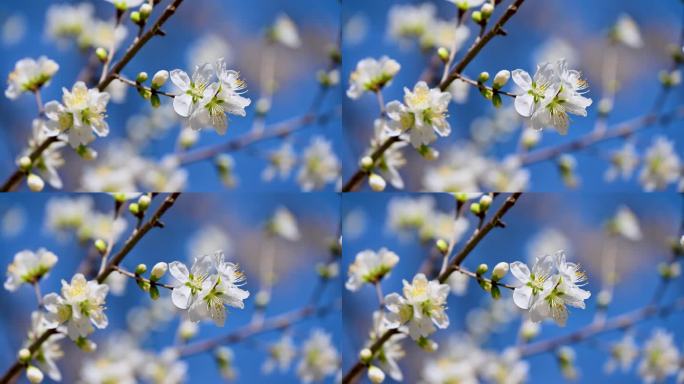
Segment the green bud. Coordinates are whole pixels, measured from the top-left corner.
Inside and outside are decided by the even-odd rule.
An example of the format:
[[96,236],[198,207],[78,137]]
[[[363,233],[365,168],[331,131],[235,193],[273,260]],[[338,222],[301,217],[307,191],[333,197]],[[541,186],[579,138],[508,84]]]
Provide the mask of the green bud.
[[148,79],[148,75],[146,72],[142,71],[141,73],[140,71],[136,77],[136,82],[140,83],[144,83]]
[[478,82],[483,83],[487,82],[489,79],[490,78],[490,74],[488,72],[484,71],[480,73],[478,77]]
[[440,47],[437,51],[438,56],[442,61],[446,63],[449,59],[450,54],[448,49],[444,47]]
[[157,300],[159,297],[160,296],[158,287],[156,285],[152,285],[149,289],[150,298],[153,300]]
[[370,349],[366,348],[363,348],[359,353],[359,360],[365,364],[369,364],[373,357],[373,354]]
[[150,194],[144,194],[140,196],[138,200],[138,205],[141,210],[144,211],[148,208],[151,202],[151,197],[148,195]]
[[482,275],[486,273],[488,270],[488,265],[484,263],[481,263],[476,270],[476,274],[478,275]]
[[98,47],[95,51],[96,56],[102,63],[106,62],[108,58],[108,54],[107,50],[101,47]]
[[132,22],[136,24],[140,24],[142,19],[141,15],[138,11],[134,11],[130,13],[130,19]]
[[470,211],[474,214],[479,216],[482,212],[482,211],[481,207],[479,203],[471,203],[470,207]]
[[501,95],[498,93],[494,93],[491,98],[493,106],[496,108],[498,108],[502,106],[502,104],[503,104]]
[[26,172],[29,171],[32,165],[32,163],[31,159],[27,156],[22,156],[19,160],[19,167],[22,171]]
[[26,348],[21,348],[23,349],[20,349],[17,356],[18,356],[18,360],[22,363],[28,363],[31,359],[32,354],[31,354],[30,350]]
[[492,287],[491,285],[491,289],[490,293],[493,299],[496,300],[500,299],[501,295],[501,293],[499,288],[497,285],[493,285]]
[[441,239],[439,239],[438,241],[437,239],[436,245],[437,249],[443,254],[446,254],[448,251],[448,244],[445,240]]
[[135,273],[137,275],[141,275],[147,272],[147,268],[146,264],[142,263],[141,263],[136,266]]
[[479,11],[473,11],[471,17],[472,19],[475,23],[480,24],[483,22],[483,16],[481,12]]
[[140,213],[140,209],[138,204],[136,203],[130,203],[129,206],[129,210],[133,215],[138,216]]
[[365,156],[363,157],[362,157],[359,163],[360,167],[365,171],[370,171],[373,167],[373,163],[374,165],[373,159],[369,156]]
[[156,93],[152,93],[150,97],[150,102],[152,107],[154,108],[158,108],[161,104],[160,98],[158,94]]
[[101,239],[97,239],[94,243],[94,245],[98,252],[99,252],[102,254],[104,254],[105,253],[107,249],[107,245],[106,242]]

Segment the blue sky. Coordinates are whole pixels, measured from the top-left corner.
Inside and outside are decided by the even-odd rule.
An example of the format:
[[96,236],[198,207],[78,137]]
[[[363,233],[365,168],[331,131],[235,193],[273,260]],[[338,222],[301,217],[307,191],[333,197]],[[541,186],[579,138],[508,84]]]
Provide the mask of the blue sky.
[[[613,316],[637,309],[649,303],[659,281],[655,265],[669,258],[668,240],[674,238],[679,229],[682,207],[681,196],[674,194],[557,194],[525,193],[504,218],[508,228],[493,230],[466,259],[463,265],[473,271],[482,261],[492,266],[501,261],[527,261],[527,245],[543,228],[554,228],[567,236],[571,249],[567,251],[569,260],[579,262],[587,271],[589,278],[585,288],[593,292],[585,310],[571,309],[567,327],[561,328],[553,324],[544,324],[537,340],[543,340],[566,334],[589,324],[595,315],[596,295],[601,286],[601,244],[608,240],[602,231],[603,225],[622,204],[628,207],[640,218],[643,238],[640,242],[618,241],[618,265],[622,271],[608,315]],[[344,221],[343,271],[359,252],[366,249],[377,250],[384,246],[399,255],[401,261],[382,285],[385,294],[401,290],[402,279],[410,280],[428,253],[431,244],[423,245],[413,236],[403,240],[389,230],[386,222],[388,202],[397,197],[419,197],[419,194],[387,194],[358,193],[345,195],[342,208]],[[371,314],[378,304],[373,287],[365,286],[355,294],[345,290],[343,295],[345,336],[341,344],[346,368],[355,359],[368,329]],[[577,365],[581,372],[579,382],[640,383],[633,370],[628,374],[605,375],[602,369],[607,357],[606,353],[598,350],[590,343],[576,345]],[[448,311],[451,323],[447,330],[440,330],[433,337],[443,346],[451,334],[463,329],[466,312],[492,300],[471,280],[466,297],[449,296]],[[684,343],[683,313],[676,313],[668,318],[649,320],[635,328],[637,342],[641,343],[656,326],[674,333],[677,347],[681,348]],[[558,382],[562,380],[553,354],[545,353],[529,359],[531,373],[529,383]],[[415,382],[422,367],[421,361],[430,355],[412,348],[407,358],[400,363],[408,382]],[[515,320],[502,328],[486,346],[498,350],[515,342],[519,320]],[[684,295],[684,283],[679,279],[672,282],[662,301],[666,303]],[[445,194],[432,194],[439,210],[446,213],[453,211],[453,197]],[[620,334],[614,332],[600,337],[601,343],[619,339]],[[511,292],[503,291],[502,296],[510,297]],[[512,282],[509,275],[505,281]]]
[[[539,148],[562,143],[592,132],[596,114],[596,105],[601,96],[601,65],[606,33],[623,12],[634,18],[641,28],[646,46],[638,50],[620,49],[620,77],[622,88],[618,93],[614,110],[609,120],[611,125],[648,113],[656,98],[659,88],[658,71],[670,67],[667,45],[676,44],[681,26],[682,5],[680,1],[621,0],[581,1],[548,0],[543,1],[527,1],[505,27],[508,36],[494,38],[465,70],[465,75],[475,79],[481,71],[487,71],[492,75],[502,69],[523,69],[532,73],[537,65],[533,59],[535,51],[549,38],[558,37],[565,39],[577,52],[577,67],[589,81],[590,90],[587,96],[595,100],[587,118],[572,117],[568,136],[562,137],[551,130],[544,132]],[[343,43],[344,58],[342,79],[346,80],[358,61],[366,57],[378,58],[386,55],[398,61],[402,67],[392,84],[384,90],[385,101],[401,99],[404,86],[412,87],[429,61],[427,56],[421,54],[414,44],[403,48],[387,37],[387,11],[394,4],[423,3],[419,1],[378,1],[348,0],[343,9],[343,19],[345,23],[351,19],[365,20],[366,36],[363,40]],[[345,153],[345,179],[356,170],[356,165],[372,134],[372,123],[378,112],[377,103],[373,95],[368,94],[358,100],[344,99]],[[582,190],[593,191],[640,191],[636,181],[607,183],[603,181],[603,175],[608,166],[605,158],[611,150],[621,147],[619,140],[600,145],[600,149],[576,154]],[[442,149],[444,156],[451,144],[460,142],[469,135],[470,124],[476,117],[492,113],[494,107],[471,88],[467,104],[450,107],[451,136],[439,139],[436,148]],[[553,162],[548,161],[530,166],[532,174],[529,191],[556,191],[565,190]],[[682,121],[677,121],[666,127],[652,128],[633,137],[640,154],[650,143],[654,134],[663,134],[676,142],[677,153],[682,153],[684,138],[681,132]],[[407,181],[407,191],[419,191],[423,168],[432,165],[406,149],[411,167],[406,167],[402,173]],[[438,7],[437,16],[442,19],[452,19],[456,13],[452,3],[442,0],[429,0]],[[498,158],[507,153],[514,153],[518,136],[517,132],[510,140],[495,147],[491,154]],[[682,103],[682,92],[680,87],[672,91],[665,110]],[[504,99],[504,105],[511,104],[512,100]]]
[[[278,206],[287,207],[297,218],[303,239],[296,243],[277,241],[276,270],[278,278],[266,316],[278,315],[304,306],[317,285],[316,264],[329,259],[328,242],[335,238],[338,229],[339,197],[334,194],[310,194],[306,195],[286,194],[189,194],[180,195],[177,205],[171,208],[163,220],[166,225],[164,229],[151,231],[128,256],[121,265],[132,271],[138,263],[144,262],[151,266],[158,261],[186,261],[191,254],[188,243],[194,233],[208,225],[218,226],[232,241],[232,252],[225,251],[229,260],[239,263],[247,275],[247,282],[245,286],[251,293],[244,310],[230,309],[224,329],[209,323],[202,324],[196,340],[202,340],[228,333],[245,325],[250,321],[254,307],[253,299],[260,285],[259,268],[265,263],[261,248],[265,241],[261,230]],[[11,195],[0,196],[0,210],[3,214],[12,208],[24,210],[26,219],[24,229],[16,236],[2,238],[2,268],[4,272],[15,253],[21,250],[45,247],[58,255],[59,261],[55,268],[41,284],[43,293],[59,290],[61,279],[70,279],[87,250],[72,240],[61,242],[45,230],[43,222],[46,201],[62,194],[38,195],[16,193]],[[24,286],[13,294],[4,289],[0,293],[0,306],[3,310],[0,319],[0,329],[4,330],[0,339],[0,360],[6,363],[14,358],[27,329],[30,312],[35,309],[35,297],[30,287]],[[266,356],[265,347],[271,342],[278,339],[279,332],[272,332],[255,338],[250,342],[233,346],[239,375],[238,382],[248,383],[258,380],[277,380],[284,383],[299,383],[293,372],[264,377],[259,371]],[[146,306],[151,301],[130,281],[123,297],[108,296],[107,314],[111,323],[106,330],[96,332],[93,336],[96,342],[124,328],[128,311],[136,306]],[[341,335],[341,317],[338,310],[326,316],[301,322],[293,327],[293,339],[299,347],[312,329],[319,328],[332,334],[336,344]],[[205,353],[188,358],[190,382],[219,382],[220,378],[211,354]],[[177,318],[170,323],[158,327],[143,344],[146,349],[157,350],[173,344]],[[67,382],[74,382],[73,374],[87,355],[77,350],[73,350],[68,341],[63,344],[70,355],[59,364]],[[339,280],[333,280],[323,293],[320,303],[324,305],[340,299]],[[104,212],[111,210],[112,201],[110,195],[96,194],[94,198],[98,210]],[[160,294],[168,296],[170,292],[163,290]],[[134,221],[129,219],[129,230]]]

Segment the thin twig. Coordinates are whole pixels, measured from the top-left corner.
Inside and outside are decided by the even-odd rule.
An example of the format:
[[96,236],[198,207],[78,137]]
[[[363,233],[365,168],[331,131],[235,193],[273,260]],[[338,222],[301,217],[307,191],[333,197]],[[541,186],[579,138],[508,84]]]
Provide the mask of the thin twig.
[[145,283],[150,284],[150,286],[156,286],[168,289],[172,289],[176,288],[173,285],[165,284],[145,278],[141,276],[127,270],[119,266],[114,266],[113,269],[117,272],[123,275],[136,280],[137,281]]

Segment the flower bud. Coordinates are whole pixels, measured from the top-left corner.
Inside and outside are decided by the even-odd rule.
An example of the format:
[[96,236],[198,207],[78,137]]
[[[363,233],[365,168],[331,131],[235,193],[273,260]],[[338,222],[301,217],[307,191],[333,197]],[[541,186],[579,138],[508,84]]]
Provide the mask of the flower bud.
[[27,156],[23,156],[19,159],[18,163],[19,167],[22,171],[27,171],[31,168],[32,164],[32,163],[31,159]]
[[604,308],[608,306],[612,300],[612,294],[610,291],[606,290],[601,290],[597,295],[597,304],[600,308]]
[[488,265],[484,263],[481,263],[476,270],[476,274],[481,275],[485,274],[488,270]]
[[43,190],[44,186],[44,182],[41,177],[35,174],[32,173],[28,175],[27,180],[27,184],[30,190],[34,192],[39,192]]
[[489,2],[485,2],[487,3],[483,4],[480,10],[481,13],[484,18],[487,19],[491,16],[494,10],[494,6]]
[[369,171],[372,169],[373,165],[373,159],[369,156],[366,156],[362,157],[359,163],[360,167],[365,171]]
[[191,339],[196,335],[198,331],[198,324],[188,320],[183,320],[180,324],[178,330],[179,337],[183,340],[187,341],[187,340]]
[[144,194],[140,196],[138,200],[138,205],[140,209],[144,211],[145,210],[148,208],[151,202],[151,198],[150,195],[146,194]]
[[140,208],[138,204],[136,203],[133,203],[129,204],[129,210],[132,214],[137,216],[138,215],[140,214]]
[[474,214],[476,215],[480,215],[482,212],[481,208],[479,203],[471,203],[470,207],[470,211]]
[[484,71],[480,73],[478,77],[478,82],[483,83],[488,81],[490,77],[490,75],[488,72]]
[[506,85],[509,80],[511,75],[510,71],[506,70],[500,70],[495,76],[493,82],[493,88],[497,90],[502,88],[502,87]]
[[114,197],[115,202],[120,203],[120,204],[125,202],[126,200],[126,194],[121,192],[119,192],[113,194],[113,199]]
[[371,361],[373,355],[370,349],[368,348],[363,348],[359,353],[359,358],[361,362],[367,363]]
[[271,293],[265,290],[259,290],[255,296],[255,305],[260,308],[264,308],[265,307],[269,304],[271,297]]
[[438,348],[438,344],[434,341],[425,337],[420,337],[417,341],[417,343],[421,349],[422,349],[428,352],[433,352],[437,350]]
[[140,24],[142,20],[142,17],[139,11],[134,11],[130,13],[130,19],[133,23],[138,24]]
[[168,269],[168,267],[167,263],[163,262],[158,262],[153,266],[150,277],[150,280],[154,281],[158,281],[160,279],[164,276]]
[[497,281],[501,280],[502,278],[506,276],[509,270],[509,264],[505,262],[500,262],[495,265],[495,266],[492,273],[492,280]]
[[139,83],[143,83],[148,80],[148,75],[146,72],[142,71],[141,73],[140,71],[136,77],[136,82]]
[[436,160],[439,156],[439,151],[433,148],[426,145],[422,145],[418,150],[418,151],[421,155],[421,156],[427,160],[432,161]]
[[149,293],[150,297],[153,301],[158,299],[160,296],[159,290],[157,286],[155,285],[151,285],[149,288]]
[[[493,299],[496,300],[500,299],[501,295],[501,293],[499,287],[496,285],[492,285],[490,284],[488,288]],[[485,290],[487,290],[486,287]]]
[[448,251],[448,244],[445,240],[441,239],[439,239],[438,241],[437,239],[436,245],[437,249],[443,254],[446,254]]
[[108,60],[108,54],[107,50],[101,47],[98,47],[95,51],[96,56],[98,59],[99,60],[104,63],[105,62]]
[[37,367],[30,365],[26,370],[26,376],[30,383],[34,384],[42,382],[44,377],[43,373]]
[[147,266],[143,263],[141,263],[137,265],[135,270],[135,274],[140,275],[144,274],[147,270]]
[[270,111],[271,107],[271,102],[269,98],[262,97],[257,100],[255,108],[255,112],[259,115],[262,116],[266,114]]
[[529,320],[525,320],[521,326],[520,333],[521,338],[526,341],[529,341],[536,337],[539,333],[540,327],[539,323],[536,323]]
[[153,8],[149,3],[145,3],[140,6],[139,11],[140,15],[144,18],[142,19],[147,19],[151,13],[153,9]]
[[484,210],[487,210],[491,204],[493,199],[492,200],[492,196],[488,194],[484,194],[480,199],[479,203],[480,207]]
[[473,13],[472,11],[471,17],[474,22],[478,24],[480,24],[484,21],[482,13],[479,11],[474,11]]
[[369,178],[369,184],[372,189],[377,192],[380,192],[384,190],[386,186],[386,183],[384,179],[379,175],[375,173],[372,173]]
[[75,342],[75,343],[82,351],[90,353],[90,352],[94,352],[97,348],[97,344],[90,340],[84,337],[79,337]]
[[102,254],[103,254],[106,252],[107,246],[106,242],[101,239],[97,239],[94,243],[96,250]]
[[31,360],[31,355],[32,355],[29,349],[25,348],[23,348],[19,350],[17,355],[18,359],[21,363],[26,363]]
[[443,62],[447,62],[449,59],[450,54],[448,49],[444,47],[440,47],[437,51],[438,56]]
[[158,89],[161,87],[168,81],[169,77],[169,72],[165,70],[158,70],[154,75],[152,79],[151,86],[154,89]]
[[368,369],[368,379],[369,379],[371,383],[376,384],[382,383],[385,379],[385,375],[383,371],[377,367],[372,365]]

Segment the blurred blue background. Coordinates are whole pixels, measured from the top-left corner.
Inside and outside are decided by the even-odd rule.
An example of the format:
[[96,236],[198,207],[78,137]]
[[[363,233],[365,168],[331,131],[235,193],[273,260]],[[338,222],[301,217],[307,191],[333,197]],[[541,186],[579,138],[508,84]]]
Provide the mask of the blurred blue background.
[[[122,72],[127,78],[134,78],[139,71],[145,71],[151,76],[158,70],[179,68],[191,73],[191,50],[212,35],[218,37],[230,47],[227,59],[230,68],[238,70],[247,82],[247,94],[252,100],[245,117],[230,116],[228,133],[221,137],[211,129],[202,130],[200,139],[195,148],[221,143],[238,138],[250,130],[255,113],[256,100],[264,93],[259,83],[265,32],[280,14],[287,14],[298,27],[302,45],[296,49],[276,47],[276,66],[278,89],[274,96],[271,110],[266,119],[266,126],[305,114],[319,88],[316,72],[329,66],[328,52],[338,41],[340,5],[335,1],[308,1],[285,2],[274,0],[243,1],[235,0],[193,0],[183,3],[165,26],[166,37],[152,39]],[[16,62],[25,57],[36,58],[43,54],[58,62],[60,68],[51,84],[43,90],[43,102],[61,98],[62,87],[70,88],[89,58],[72,43],[60,49],[45,37],[45,14],[49,5],[62,3],[79,4],[79,1],[46,2],[38,0],[4,2],[0,3],[0,25],[5,35],[0,62],[0,73],[4,79],[13,69]],[[30,133],[31,121],[36,115],[35,101],[31,95],[22,95],[18,100],[12,101],[3,96],[0,100],[0,126],[2,137],[0,148],[0,175],[9,175],[16,157],[25,146]],[[238,188],[254,191],[297,191],[296,173],[286,181],[261,182],[261,172],[267,163],[264,158],[270,150],[276,149],[282,140],[270,140],[249,150],[233,153],[239,181]],[[117,138],[126,137],[126,125],[129,118],[137,114],[147,114],[151,108],[130,88],[123,104],[110,103],[108,108],[109,136],[95,141],[92,147],[99,151]],[[223,189],[211,159],[187,166],[189,176],[186,191],[210,191]],[[341,140],[339,117],[321,126],[306,128],[292,136],[296,154],[301,154],[313,135],[321,135],[333,143],[334,153]],[[180,127],[175,123],[163,136],[151,142],[142,153],[145,157],[157,159],[173,152]],[[85,162],[79,159],[68,149],[67,163],[61,172],[67,190],[75,190]],[[95,6],[97,18],[108,20],[114,17],[113,4],[100,0],[83,0]],[[321,108],[322,113],[337,110],[340,102],[338,88],[333,88],[327,95]],[[122,45],[127,46],[137,30],[128,20],[128,37]],[[333,183],[326,186],[326,190],[335,190]],[[162,103],[169,103],[168,99],[162,98]],[[169,82],[166,88],[175,89]],[[158,11],[151,18],[156,19]]]
[[[505,216],[506,229],[494,229],[464,261],[463,266],[473,272],[481,262],[491,267],[500,261],[512,262],[519,260],[527,263],[530,245],[543,229],[554,229],[567,237],[567,260],[580,263],[589,275],[587,288],[592,294],[585,310],[571,308],[567,326],[563,329],[552,323],[544,323],[535,341],[549,339],[570,333],[591,323],[595,314],[597,294],[602,286],[603,245],[613,240],[617,255],[618,283],[607,313],[609,317],[635,310],[650,303],[660,279],[656,266],[671,257],[669,242],[678,237],[682,211],[682,196],[675,194],[586,194],[566,193],[560,194],[526,193]],[[400,261],[382,285],[384,294],[401,291],[403,278],[410,281],[432,249],[434,242],[422,244],[415,235],[401,238],[389,230],[387,219],[389,201],[398,198],[419,198],[427,194],[388,193],[384,194],[357,193],[345,195],[342,208],[344,244],[342,270],[346,271],[358,252],[368,249],[376,251],[384,246],[399,255]],[[372,312],[378,305],[374,287],[366,285],[355,293],[344,289],[343,298],[344,312],[343,365],[347,370],[365,343]],[[578,382],[641,383],[634,366],[628,374],[616,373],[607,376],[602,369],[610,355],[603,348],[622,337],[622,332],[611,332],[599,337],[600,342],[575,344],[576,366],[580,370]],[[466,316],[473,308],[493,302],[488,294],[482,291],[474,280],[470,278],[467,294],[461,297],[450,295],[448,301],[449,329],[437,331],[432,337],[445,349],[449,336],[464,331]],[[628,206],[639,218],[643,239],[634,242],[621,239],[609,240],[603,225],[616,214],[618,207]],[[679,312],[665,318],[650,319],[635,327],[635,338],[640,347],[656,326],[674,333],[675,344],[680,350],[684,344],[683,313]],[[528,358],[530,366],[529,383],[550,383],[563,382],[554,353],[545,353]],[[407,350],[407,356],[399,362],[407,382],[417,382],[425,360],[436,356],[415,348],[408,337],[403,344]],[[501,326],[485,344],[486,348],[501,352],[505,347],[515,345],[520,319],[516,317],[512,321]],[[431,194],[438,212],[453,213],[454,197],[446,194]],[[662,301],[668,303],[684,295],[684,282],[680,278],[671,282]],[[470,227],[455,249],[459,250],[476,225],[476,219],[469,215]],[[506,196],[499,196],[492,207],[497,208]],[[502,289],[502,298],[511,298],[511,292]],[[509,274],[503,281],[511,284],[515,279]]]
[[[146,263],[150,269],[155,262],[177,260],[187,263],[198,251],[190,249],[192,237],[210,226],[219,228],[230,241],[229,249],[224,249],[227,259],[238,263],[245,272],[247,278],[245,288],[251,292],[243,310],[229,308],[225,326],[221,329],[210,323],[201,323],[196,341],[223,335],[248,324],[254,312],[254,297],[261,286],[263,268],[266,262],[264,247],[267,241],[263,228],[278,207],[285,207],[293,213],[298,223],[301,239],[295,242],[274,239],[276,280],[271,302],[264,315],[269,317],[301,308],[307,304],[313,290],[318,289],[316,264],[330,260],[329,245],[337,237],[340,199],[336,194],[194,194],[183,194],[163,218],[165,229],[152,229],[123,261],[122,266],[133,271],[138,263]],[[60,279],[69,280],[91,247],[91,243],[80,245],[71,236],[61,242],[44,228],[45,207],[48,200],[58,197],[74,197],[78,195],[13,193],[0,196],[0,215],[3,223],[1,264],[3,276],[15,253],[25,249],[36,250],[42,246],[56,254],[60,259],[49,276],[41,282],[43,294],[60,290]],[[0,340],[0,360],[4,370],[14,358],[26,334],[31,311],[36,310],[35,296],[30,287],[24,285],[14,294],[4,289],[0,293],[0,327],[3,331]],[[274,373],[269,376],[262,375],[261,366],[268,355],[267,346],[280,338],[280,332],[270,332],[232,346],[239,383],[268,382],[296,383],[296,359],[287,374]],[[137,306],[149,307],[151,300],[129,279],[124,296],[116,297],[110,294],[107,299],[108,329],[96,331],[91,337],[102,347],[106,338],[126,328],[126,318],[128,311]],[[322,317],[310,318],[291,327],[294,344],[299,348],[313,329],[321,329],[333,335],[333,343],[337,344],[341,334],[341,317],[338,309]],[[198,383],[222,382],[212,354],[208,352],[186,358],[189,368],[187,382]],[[142,348],[158,351],[173,344],[178,321],[176,316],[171,322],[158,324],[143,343]],[[66,383],[73,383],[83,362],[89,355],[74,348],[67,339],[62,344],[68,356],[58,362]],[[325,306],[340,300],[339,279],[330,282],[323,292],[319,304]],[[97,210],[104,213],[111,212],[113,205],[111,196],[104,194],[91,194]],[[127,237],[135,221],[127,214],[128,222]],[[157,197],[151,206],[155,209],[162,197]],[[168,274],[163,280],[170,283],[174,280]],[[162,298],[171,294],[161,289]]]
[[[481,71],[488,71],[492,76],[501,69],[521,69],[533,73],[536,67],[535,57],[544,43],[557,38],[564,40],[576,51],[575,66],[588,79],[590,88],[588,95],[594,102],[587,118],[572,116],[568,136],[560,136],[552,130],[545,130],[537,149],[569,141],[593,131],[597,111],[597,103],[603,94],[601,76],[607,33],[623,12],[630,15],[640,27],[644,43],[641,49],[619,48],[619,79],[621,86],[608,122],[612,125],[649,113],[657,97],[660,87],[658,72],[671,66],[668,45],[677,44],[682,24],[682,2],[677,0],[652,1],[648,0],[573,0],[526,1],[517,13],[505,26],[508,36],[494,38],[463,72],[467,77],[476,78]],[[437,7],[436,16],[442,20],[452,20],[456,13],[453,3],[442,0],[414,1],[380,1],[347,0],[342,10],[345,35],[343,42],[344,58],[342,76],[346,90],[349,75],[359,61],[367,57],[378,58],[385,55],[398,61],[402,67],[392,84],[383,91],[386,102],[402,99],[404,86],[412,88],[429,62],[430,56],[421,53],[415,42],[401,46],[387,35],[388,10],[394,5],[432,3]],[[348,179],[357,167],[358,159],[363,155],[373,131],[373,121],[378,115],[378,107],[374,95],[366,94],[360,100],[343,99],[345,136],[344,179]],[[580,188],[591,191],[641,191],[635,176],[629,181],[603,182],[603,175],[609,165],[607,159],[610,151],[621,147],[621,140],[613,140],[600,145],[600,149],[577,152],[578,173],[581,178]],[[437,139],[436,147],[444,158],[452,145],[469,137],[471,122],[478,116],[491,115],[494,109],[473,87],[465,104],[452,105],[450,109],[452,132],[449,137]],[[554,161],[546,161],[531,166],[530,191],[552,191],[565,190]],[[676,152],[681,154],[684,148],[683,124],[680,119],[664,127],[651,128],[633,137],[639,155],[649,146],[655,134],[664,134],[675,142]],[[410,162],[402,171],[408,192],[420,190],[424,169],[435,164],[424,160],[409,147],[405,152]],[[500,159],[506,154],[515,153],[519,134],[519,129],[505,142],[494,146],[488,154]],[[682,87],[676,87],[669,98],[665,110],[682,103]],[[471,36],[457,56],[456,62],[469,45],[477,30],[470,21]],[[512,104],[512,99],[504,98],[504,106]],[[515,89],[512,80],[505,89]],[[502,8],[511,2],[502,2]],[[492,17],[498,18],[500,10]]]

